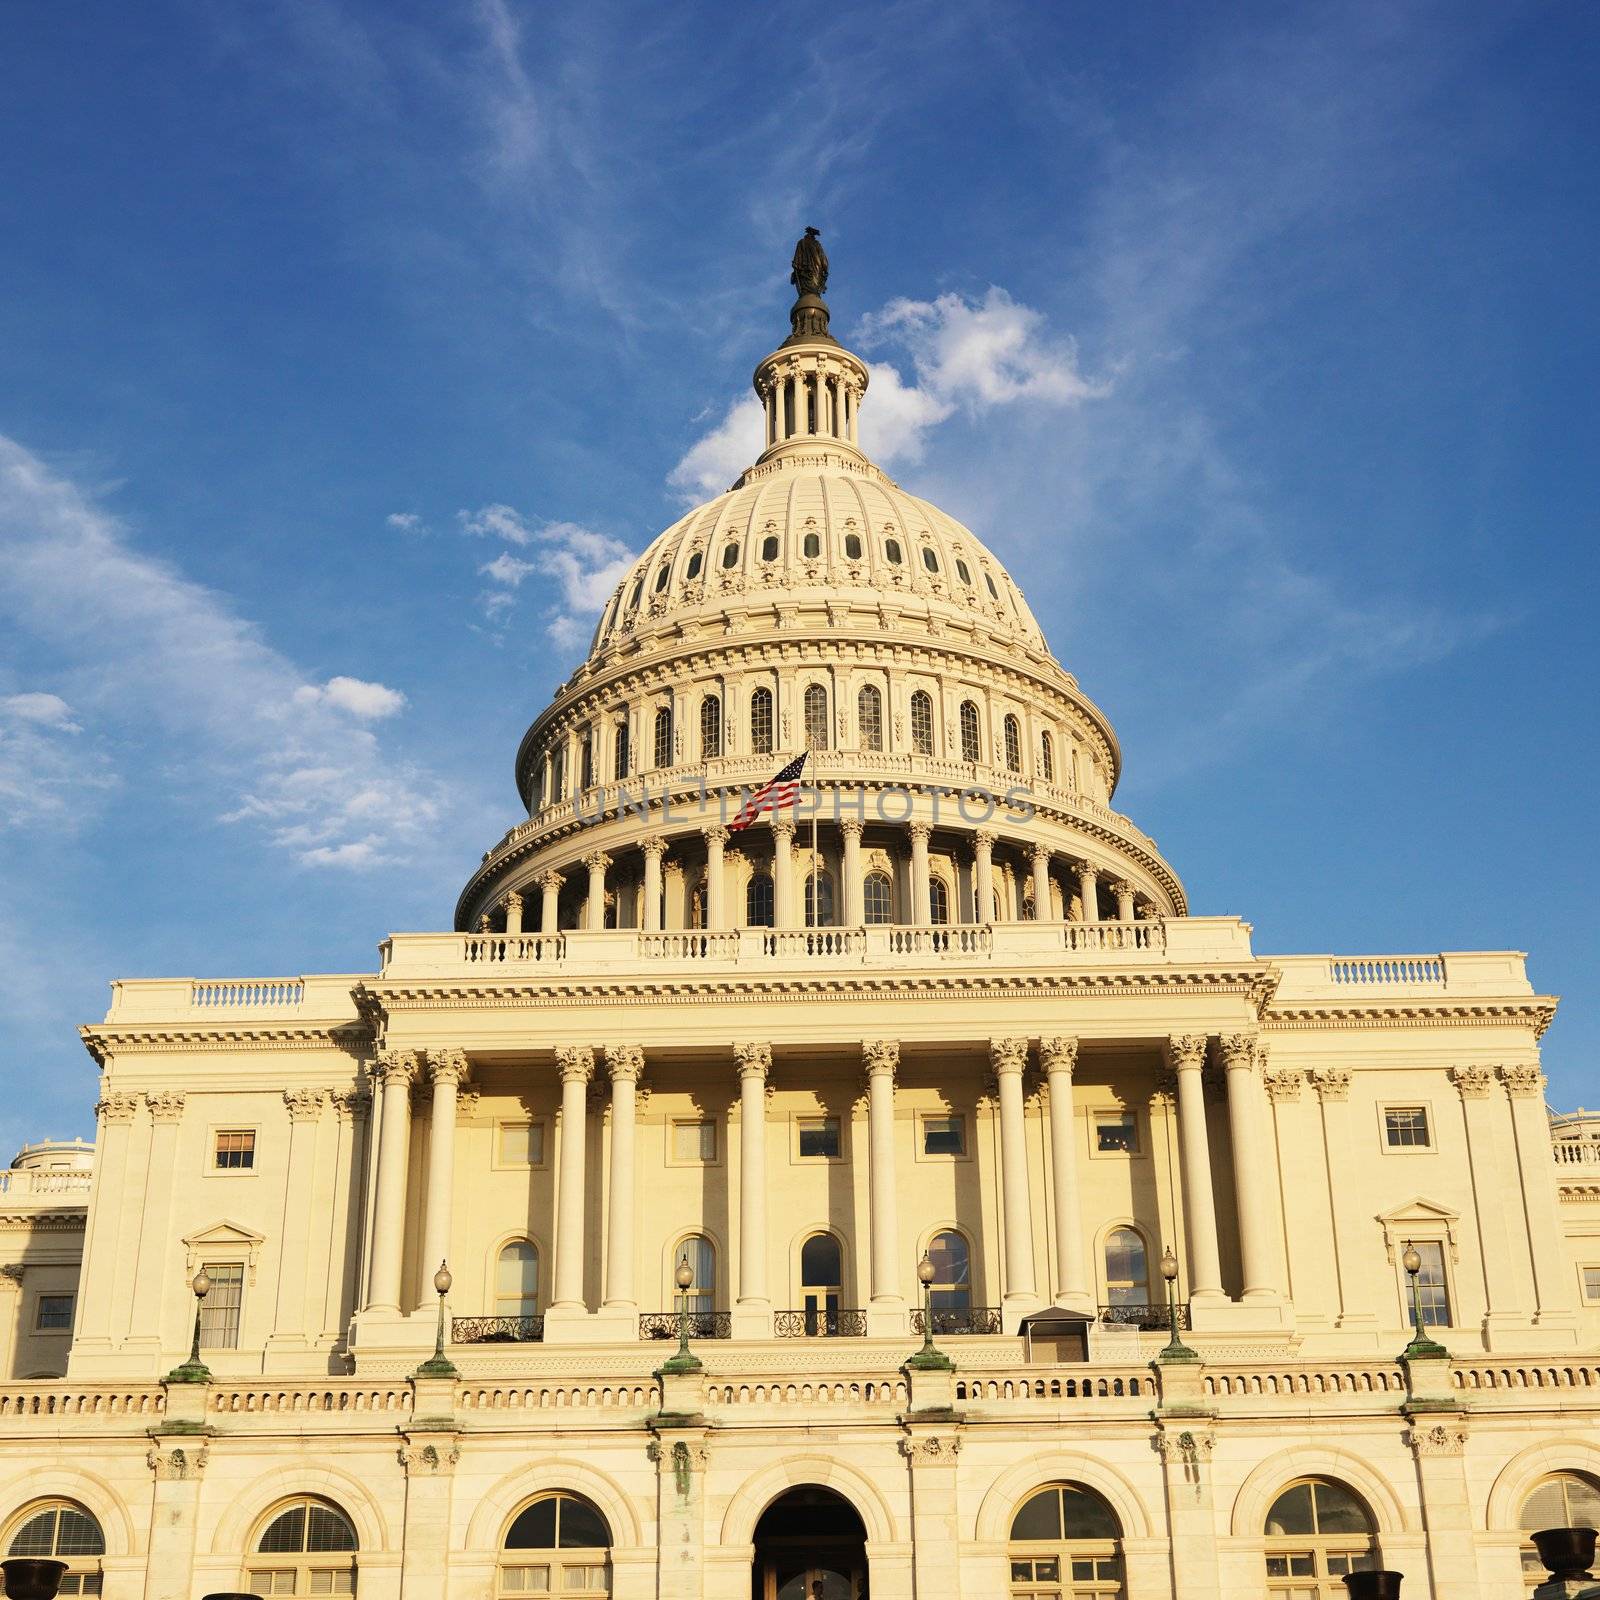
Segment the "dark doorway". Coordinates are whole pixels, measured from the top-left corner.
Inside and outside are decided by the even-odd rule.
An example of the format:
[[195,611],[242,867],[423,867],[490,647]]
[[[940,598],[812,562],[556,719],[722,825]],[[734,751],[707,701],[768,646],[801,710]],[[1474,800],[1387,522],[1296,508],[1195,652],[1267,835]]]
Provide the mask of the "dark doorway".
[[799,1486],[770,1504],[755,1528],[752,1600],[869,1600],[864,1526],[854,1507],[841,1496],[818,1486]]

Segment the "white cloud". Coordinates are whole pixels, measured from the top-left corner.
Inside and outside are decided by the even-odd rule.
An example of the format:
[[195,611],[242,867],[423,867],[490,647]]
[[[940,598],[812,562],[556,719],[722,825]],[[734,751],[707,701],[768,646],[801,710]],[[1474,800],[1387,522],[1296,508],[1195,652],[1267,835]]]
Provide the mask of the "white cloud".
[[397,714],[407,704],[405,694],[380,684],[345,676],[335,676],[322,686],[304,685],[295,691],[295,702],[302,705],[328,705],[364,720],[378,720]]
[[[351,724],[393,715],[404,698],[384,685],[340,676],[316,686],[222,595],[191,580],[170,564],[137,550],[122,526],[79,488],[17,443],[0,435],[0,565],[8,579],[0,594],[1,638],[20,657],[39,647],[66,664],[57,672],[76,707],[92,709],[95,725],[117,732],[134,760],[147,757],[178,771],[222,821],[256,822],[270,841],[306,863],[323,864],[347,845],[367,846],[363,860],[401,853],[431,833],[444,793],[432,775],[385,750],[369,729]],[[106,763],[80,759],[65,771],[39,737],[64,730],[36,720],[11,726],[0,748],[0,798],[25,819],[46,820],[63,812],[56,784],[71,778],[73,820],[82,819],[90,791],[117,782]],[[387,808],[378,820],[370,812],[373,793],[384,795]],[[36,713],[55,709],[24,696]]]
[[393,512],[385,518],[386,526],[402,532],[425,532],[420,514],[412,512]]
[[508,552],[502,552],[495,560],[479,568],[480,574],[491,578],[495,583],[512,588],[518,587],[527,576],[538,570],[537,564],[517,558]]
[[721,421],[687,451],[668,475],[668,484],[692,505],[722,493],[757,458],[763,447],[763,408],[754,394],[749,394],[731,403]]
[[57,695],[45,692],[27,692],[0,698],[0,714],[15,720],[70,733],[82,732],[80,725],[73,721],[71,707]]
[[535,531],[515,508],[502,504],[496,503],[479,508],[476,512],[458,511],[457,518],[464,532],[474,535],[500,538],[510,543],[524,545],[533,542]]

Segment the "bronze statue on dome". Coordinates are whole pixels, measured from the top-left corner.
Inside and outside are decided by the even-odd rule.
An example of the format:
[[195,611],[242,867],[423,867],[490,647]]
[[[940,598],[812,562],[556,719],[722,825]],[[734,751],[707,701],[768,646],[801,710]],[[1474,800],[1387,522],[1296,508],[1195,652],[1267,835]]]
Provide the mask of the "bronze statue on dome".
[[828,257],[821,243],[818,228],[807,226],[804,237],[797,242],[792,261],[791,281],[799,297],[810,295],[821,297],[826,291],[829,269]]

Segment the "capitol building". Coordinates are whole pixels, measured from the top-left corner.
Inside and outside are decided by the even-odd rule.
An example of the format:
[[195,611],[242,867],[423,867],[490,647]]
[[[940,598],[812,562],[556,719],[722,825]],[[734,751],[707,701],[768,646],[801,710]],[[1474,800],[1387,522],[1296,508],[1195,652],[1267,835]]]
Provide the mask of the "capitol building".
[[[1513,951],[1278,956],[1255,950],[1248,920],[1192,912],[1176,867],[1114,802],[1125,758],[1115,732],[983,540],[881,472],[857,442],[869,369],[829,333],[825,259],[814,239],[797,251],[792,334],[755,368],[765,445],[734,486],[659,534],[609,598],[586,658],[533,721],[515,756],[520,820],[481,857],[445,930],[390,934],[365,973],[115,981],[106,1017],[81,1032],[100,1074],[95,1142],[32,1144],[0,1178],[0,1553],[64,1559],[64,1593],[183,1600],[214,1592],[462,1600],[553,1594],[569,1600],[1198,1600],[1343,1597],[1347,1571],[1400,1570],[1408,1600],[1487,1600],[1529,1593],[1542,1576],[1527,1534],[1600,1514],[1600,1119],[1547,1112],[1539,1046],[1556,1008]],[[745,800],[804,753],[796,801],[750,815]]]

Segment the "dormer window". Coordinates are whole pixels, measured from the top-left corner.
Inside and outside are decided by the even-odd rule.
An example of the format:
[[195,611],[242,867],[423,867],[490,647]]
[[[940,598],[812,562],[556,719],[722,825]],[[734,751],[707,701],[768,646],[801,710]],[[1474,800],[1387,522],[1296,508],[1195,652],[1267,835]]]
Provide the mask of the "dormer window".
[[737,542],[732,542],[725,546],[722,556],[721,564],[724,570],[731,569],[737,564],[739,557],[739,546]]
[[763,562],[772,562],[778,558],[779,550],[779,538],[774,535],[768,535],[762,540],[760,555]]

